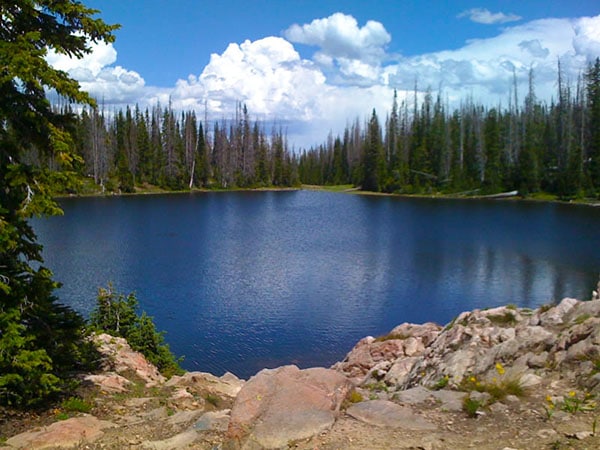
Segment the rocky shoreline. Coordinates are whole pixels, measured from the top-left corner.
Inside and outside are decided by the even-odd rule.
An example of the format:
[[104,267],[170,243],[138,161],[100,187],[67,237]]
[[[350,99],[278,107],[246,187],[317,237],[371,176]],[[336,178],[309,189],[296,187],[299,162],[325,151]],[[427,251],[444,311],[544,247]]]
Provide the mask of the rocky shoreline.
[[82,376],[85,388],[81,395],[93,405],[88,413],[60,411],[34,428],[7,438],[1,445],[8,448],[163,449],[197,448],[226,449],[298,448],[303,449],[366,448],[435,449],[458,448],[506,449],[533,448],[600,448],[600,433],[596,429],[600,411],[595,402],[600,391],[600,299],[596,291],[591,301],[564,299],[557,305],[531,309],[508,306],[462,313],[445,327],[434,324],[401,324],[385,336],[362,338],[343,360],[328,368],[298,369],[295,365],[263,370],[245,382],[228,373],[220,377],[195,371],[166,380],[140,354],[133,352],[124,340],[105,335],[95,337],[105,362],[103,373]]

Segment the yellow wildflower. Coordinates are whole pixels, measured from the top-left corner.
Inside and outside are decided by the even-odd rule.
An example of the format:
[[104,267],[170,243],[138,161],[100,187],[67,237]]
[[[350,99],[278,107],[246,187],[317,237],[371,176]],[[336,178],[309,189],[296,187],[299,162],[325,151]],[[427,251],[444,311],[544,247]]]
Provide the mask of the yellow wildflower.
[[505,372],[505,370],[503,366],[499,361],[495,366],[496,370],[497,371],[499,375],[503,375]]
[[575,397],[576,395],[575,391],[570,391],[569,393],[569,397]]

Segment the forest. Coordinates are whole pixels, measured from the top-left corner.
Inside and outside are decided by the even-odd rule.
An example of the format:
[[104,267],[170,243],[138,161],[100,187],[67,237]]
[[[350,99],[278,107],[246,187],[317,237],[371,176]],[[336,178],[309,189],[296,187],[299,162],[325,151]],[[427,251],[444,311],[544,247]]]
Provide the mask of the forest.
[[382,124],[375,110],[365,125],[358,120],[345,129],[342,137],[330,137],[321,147],[303,152],[298,158],[298,171],[302,183],[322,185],[351,183],[369,191],[400,193],[446,193],[487,194],[516,190],[523,196],[542,191],[562,198],[591,197],[600,193],[600,59],[596,59],[573,86],[565,81],[559,62],[556,99],[548,104],[537,99],[535,93],[534,71],[529,70],[529,88],[521,105],[515,79],[506,107],[487,107],[467,98],[453,111],[445,104],[443,92],[433,93],[428,89],[419,103],[416,85],[413,100],[399,103],[395,94],[390,112]]
[[[102,107],[85,109],[77,113],[72,152],[81,157],[75,167],[79,175],[90,178],[105,191],[134,192],[136,186],[152,185],[171,190],[213,188],[217,189],[351,184],[367,191],[408,194],[458,193],[481,195],[517,190],[524,197],[541,191],[565,199],[597,196],[600,191],[600,59],[595,59],[574,84],[566,79],[558,62],[556,98],[547,103],[535,97],[535,72],[530,69],[528,89],[521,103],[516,80],[504,106],[489,107],[468,98],[452,110],[441,92],[419,92],[415,83],[414,95],[399,101],[395,92],[385,120],[381,120],[374,109],[366,121],[356,118],[338,137],[331,134],[322,145],[299,151],[290,150],[284,127],[252,120],[246,106],[238,103],[234,117],[213,122],[199,120],[194,111],[176,113],[170,106],[163,108],[159,105],[143,111],[138,107],[106,112]],[[74,113],[69,106],[61,106],[62,112]],[[36,161],[54,167],[53,161]],[[38,156],[32,152],[30,158],[34,161]]]

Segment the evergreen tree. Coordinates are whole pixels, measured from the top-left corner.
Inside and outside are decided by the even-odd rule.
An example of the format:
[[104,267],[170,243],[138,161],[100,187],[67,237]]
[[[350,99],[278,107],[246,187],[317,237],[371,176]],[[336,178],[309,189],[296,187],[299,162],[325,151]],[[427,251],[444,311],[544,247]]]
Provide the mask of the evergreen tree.
[[376,192],[380,190],[385,176],[384,167],[385,169],[385,162],[383,156],[383,147],[380,124],[375,110],[373,110],[369,123],[365,145],[364,153],[362,189]]
[[589,176],[598,196],[600,196],[600,56],[595,61],[588,69],[586,73],[587,103],[589,113],[587,122],[588,136],[588,143],[586,152],[589,162]]
[[73,0],[34,1],[21,0],[17,2],[2,2],[0,9],[2,20],[0,32],[0,290],[2,298],[0,308],[0,404],[26,404],[33,403],[59,390],[69,371],[77,367],[81,359],[83,319],[71,310],[59,304],[52,293],[56,286],[49,271],[37,264],[42,261],[41,248],[28,221],[31,216],[43,214],[58,214],[60,210],[50,197],[48,187],[51,175],[24,162],[24,152],[33,150],[51,156],[63,166],[72,166],[71,137],[72,115],[53,111],[45,95],[46,89],[53,89],[68,100],[94,105],[92,99],[80,90],[79,84],[64,72],[52,68],[45,59],[49,50],[79,58],[90,52],[89,42],[113,41],[112,31],[116,28],[92,17],[96,12]]

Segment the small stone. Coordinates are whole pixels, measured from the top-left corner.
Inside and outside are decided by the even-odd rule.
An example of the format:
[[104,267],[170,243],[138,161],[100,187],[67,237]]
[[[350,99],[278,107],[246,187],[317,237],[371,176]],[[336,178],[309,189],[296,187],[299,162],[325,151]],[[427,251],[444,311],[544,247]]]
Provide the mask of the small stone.
[[539,376],[532,373],[526,373],[520,378],[519,383],[522,388],[528,388],[539,385],[542,381],[542,377]]
[[495,403],[493,403],[493,404],[489,406],[490,410],[494,413],[499,414],[507,413],[508,411],[507,406],[499,402]]
[[555,429],[541,429],[535,434],[542,439],[548,439],[554,437],[558,434]]
[[580,440],[584,440],[594,435],[592,432],[588,431],[582,431],[574,433],[574,435],[575,439]]
[[509,394],[511,395],[507,395],[504,400],[507,403],[512,404],[519,403],[520,401],[519,397],[518,397],[515,395]]

